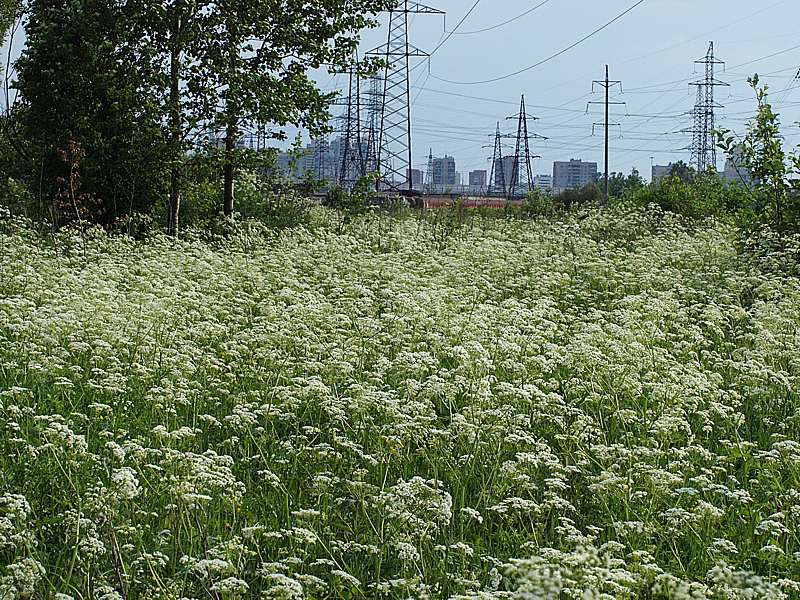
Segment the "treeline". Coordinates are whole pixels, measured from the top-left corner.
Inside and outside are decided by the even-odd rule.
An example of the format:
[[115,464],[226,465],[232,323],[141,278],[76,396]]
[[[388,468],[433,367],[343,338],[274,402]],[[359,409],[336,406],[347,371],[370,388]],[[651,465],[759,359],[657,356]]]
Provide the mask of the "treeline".
[[361,31],[376,24],[375,15],[395,3],[391,0],[59,0],[0,0],[0,28],[5,35],[13,24],[24,24],[25,46],[14,66],[13,82],[5,79],[10,102],[0,119],[0,197],[33,219],[49,221],[57,226],[79,221],[111,226],[132,215],[148,215],[175,235],[185,214],[200,206],[228,216],[236,210],[236,183],[239,173],[262,172],[274,158],[269,151],[251,151],[237,143],[246,131],[258,131],[262,139],[284,139],[287,125],[316,132],[326,127],[333,94],[320,89],[308,72],[323,65],[332,70],[351,68]]
[[[326,129],[334,93],[322,90],[308,74],[319,67],[344,71],[354,66],[360,32],[377,24],[374,15],[395,5],[393,0],[0,0],[0,33],[25,27],[25,43],[21,55],[3,79],[5,109],[0,117],[0,206],[35,221],[59,227],[73,223],[118,227],[161,227],[174,236],[186,223],[207,228],[238,213],[288,225],[303,221],[305,189],[281,181],[276,175],[274,151],[242,147],[244,133],[258,132],[259,140],[285,139],[287,125],[315,133]],[[747,185],[723,185],[715,171],[700,174],[679,162],[670,175],[654,185],[646,185],[638,173],[610,175],[608,199],[595,187],[568,191],[555,198],[532,193],[525,214],[546,214],[593,202],[626,201],[652,205],[693,218],[715,217],[734,221],[745,233],[767,228],[780,234],[800,231],[800,155],[784,150],[780,121],[757,77],[751,79],[758,110],[741,139],[726,131],[716,132],[719,146],[748,176]],[[370,203],[368,179],[349,194],[334,189],[328,202],[347,220]],[[379,66],[375,62],[361,61],[359,68],[366,72]]]

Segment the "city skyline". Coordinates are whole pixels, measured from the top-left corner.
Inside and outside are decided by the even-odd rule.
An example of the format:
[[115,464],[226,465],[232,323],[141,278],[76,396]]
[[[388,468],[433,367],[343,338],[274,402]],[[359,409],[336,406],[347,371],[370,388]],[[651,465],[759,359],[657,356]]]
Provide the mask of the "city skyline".
[[[623,93],[614,96],[628,105],[613,109],[611,118],[621,125],[612,129],[610,171],[628,173],[633,167],[648,179],[651,165],[689,160],[690,135],[680,132],[692,126],[691,113],[695,100],[690,83],[702,77],[694,62],[704,55],[709,41],[714,41],[717,56],[726,63],[717,76],[732,86],[719,92],[718,126],[741,133],[755,111],[755,99],[745,80],[755,72],[771,87],[771,99],[785,126],[786,147],[795,147],[800,141],[800,129],[792,125],[800,120],[800,84],[797,77],[800,58],[795,29],[800,15],[800,4],[788,0],[770,1],[755,6],[744,0],[693,2],[686,0],[648,0],[592,37],[537,67],[516,73],[559,53],[631,6],[633,0],[610,0],[605,3],[582,1],[578,10],[557,0],[549,0],[534,11],[526,0],[507,0],[500,5],[479,2],[467,16],[472,3],[454,0],[442,0],[430,3],[447,12],[446,22],[440,17],[423,15],[411,20],[411,40],[416,47],[434,53],[429,62],[419,59],[413,61],[411,86],[413,149],[412,167],[425,171],[428,150],[457,157],[462,175],[476,169],[491,169],[491,140],[497,121],[506,133],[512,133],[515,123],[505,119],[517,112],[521,93],[526,95],[529,113],[536,115],[535,130],[551,139],[534,141],[534,173],[547,173],[552,162],[576,158],[597,162],[603,171],[602,127],[592,133],[592,124],[602,118],[600,106],[586,104],[601,99],[597,89],[592,95],[592,81],[601,77],[606,63],[613,79],[623,80]],[[379,16],[381,27],[364,32],[359,54],[385,45],[386,15]],[[317,71],[312,73],[324,90],[346,90],[346,76]],[[18,34],[14,47],[19,50],[25,38]],[[287,128],[289,140],[299,131]],[[720,155],[717,167],[721,171],[725,160]]]
[[[437,155],[452,154],[460,161],[460,172],[491,167],[491,151],[481,147],[489,144],[497,121],[505,133],[512,133],[515,123],[505,118],[517,112],[520,94],[525,93],[530,112],[539,118],[533,127],[551,140],[534,142],[533,150],[543,158],[534,161],[534,173],[546,173],[553,162],[577,158],[598,163],[603,172],[602,127],[592,133],[592,123],[602,120],[602,107],[592,105],[587,115],[587,102],[602,100],[597,88],[592,95],[592,81],[601,77],[607,62],[613,79],[622,79],[624,92],[611,98],[627,102],[627,107],[614,107],[611,118],[622,125],[611,129],[610,171],[628,173],[634,168],[649,179],[651,165],[689,160],[690,135],[679,132],[691,127],[691,110],[696,99],[689,84],[702,76],[693,63],[704,55],[709,41],[714,39],[718,57],[728,64],[718,77],[732,84],[730,89],[720,93],[719,126],[741,132],[755,108],[755,99],[745,80],[756,71],[773,88],[773,100],[786,126],[800,119],[800,93],[795,92],[795,76],[800,65],[800,46],[794,49],[791,18],[777,23],[771,17],[777,9],[785,16],[800,16],[800,8],[785,0],[755,7],[744,1],[702,3],[647,1],[589,40],[538,68],[494,82],[477,83],[512,73],[582,37],[631,5],[630,0],[616,0],[602,5],[587,2],[580,11],[566,11],[563,4],[554,0],[525,16],[512,21],[530,6],[521,0],[509,0],[501,7],[479,4],[454,35],[444,34],[438,17],[426,16],[413,19],[410,38],[415,46],[431,51],[447,38],[431,60],[430,73],[426,62],[412,64],[412,94],[413,168],[425,169],[429,147]],[[434,6],[447,11],[448,32],[464,17],[469,7],[452,0],[443,0]],[[385,15],[381,29],[365,32],[362,51],[385,44]],[[339,89],[336,76],[318,75],[325,89]],[[654,42],[651,34],[655,20],[666,34]],[[800,139],[797,130],[787,131],[787,142],[794,147]],[[483,32],[479,31],[512,20],[508,24]],[[717,166],[721,171],[725,160],[720,155]],[[687,10],[697,17],[686,22]],[[538,36],[525,35],[533,26]],[[772,36],[761,33],[769,26]]]

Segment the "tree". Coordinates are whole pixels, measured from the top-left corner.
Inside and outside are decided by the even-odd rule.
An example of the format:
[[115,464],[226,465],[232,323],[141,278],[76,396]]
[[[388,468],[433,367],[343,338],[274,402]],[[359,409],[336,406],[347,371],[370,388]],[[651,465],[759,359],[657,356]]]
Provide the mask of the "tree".
[[759,87],[759,78],[757,74],[748,80],[756,95],[757,111],[755,118],[747,126],[747,133],[741,141],[737,141],[735,136],[727,129],[717,133],[719,145],[729,158],[745,169],[755,182],[751,193],[752,210],[757,221],[768,224],[781,233],[788,225],[797,226],[800,215],[796,175],[800,175],[800,154],[788,154],[784,151],[780,129],[780,122],[768,99],[768,86]]
[[[224,213],[233,214],[235,169],[244,153],[236,147],[245,126],[270,124],[266,135],[281,139],[284,126],[290,124],[315,130],[326,126],[332,94],[322,93],[307,72],[320,66],[346,69],[352,61],[361,30],[376,23],[370,16],[395,4],[394,0],[168,0],[160,3],[149,0],[29,0],[28,42],[19,63],[19,90],[23,99],[20,115],[38,163],[30,170],[42,175],[44,195],[54,200],[62,191],[69,174],[81,188],[78,198],[101,207],[102,222],[119,215],[117,196],[127,177],[135,176],[137,195],[149,201],[166,196],[167,230],[177,235],[187,167],[210,157],[222,164],[225,179]],[[208,132],[224,132],[225,146],[223,153],[202,153],[202,142]]]
[[178,231],[183,172],[188,161],[196,158],[197,139],[201,132],[210,131],[224,135],[225,145],[222,155],[224,185],[223,212],[229,216],[233,213],[235,168],[243,153],[237,146],[243,127],[270,124],[266,136],[284,138],[283,126],[290,124],[315,130],[324,126],[328,119],[327,109],[334,96],[320,91],[307,72],[324,64],[343,69],[350,65],[362,29],[376,24],[369,16],[394,5],[394,0],[222,0],[206,1],[174,0],[164,3],[155,3],[148,0],[127,0],[127,16],[141,39],[147,41],[147,48],[140,48],[139,53],[150,58],[141,78],[147,85],[152,99],[168,107],[166,142],[170,157],[169,231],[174,234]]
[[623,173],[611,172],[608,180],[609,188],[609,198],[620,198],[624,195],[626,179],[625,175]]
[[645,187],[645,182],[638,170],[634,167],[631,172],[626,179],[625,184],[626,189],[631,191],[635,191],[644,187]]
[[21,101],[17,115],[23,136],[29,145],[29,170],[35,180],[30,187],[39,191],[40,201],[47,201],[55,223],[77,218],[109,225],[128,212],[148,212],[161,194],[159,144],[160,118],[159,109],[139,93],[138,72],[129,49],[134,41],[114,0],[31,0],[28,4],[25,49],[16,64]]
[[10,66],[14,41],[14,35],[20,24],[22,13],[21,0],[0,0],[0,48],[7,46],[6,54],[0,57],[0,78],[2,78],[2,86],[4,111],[0,117],[0,142],[10,142],[10,128],[9,117],[11,109],[10,84]]
[[[10,32],[21,11],[20,0],[0,0],[0,47],[2,47],[6,42]],[[4,72],[6,65],[5,59],[0,67],[0,73]]]
[[684,183],[691,183],[696,175],[695,170],[684,162],[681,160],[670,165],[669,175],[677,177]]
[[325,63],[344,70],[352,64],[360,31],[376,23],[369,17],[396,4],[394,0],[317,0],[300,4],[278,0],[220,0],[218,4],[221,47],[212,49],[211,59],[219,65],[212,70],[218,77],[218,87],[222,89],[223,110],[216,115],[216,124],[225,130],[224,183],[224,214],[230,217],[234,210],[234,175],[239,153],[235,145],[242,125],[270,123],[278,128],[267,132],[275,138],[284,138],[282,127],[290,123],[316,132],[327,124],[329,105],[335,94],[321,92],[307,73]]
[[639,173],[637,169],[633,168],[630,174],[626,177],[623,173],[611,172],[609,179],[609,197],[614,198],[621,198],[629,192],[635,191],[644,186],[644,181]]

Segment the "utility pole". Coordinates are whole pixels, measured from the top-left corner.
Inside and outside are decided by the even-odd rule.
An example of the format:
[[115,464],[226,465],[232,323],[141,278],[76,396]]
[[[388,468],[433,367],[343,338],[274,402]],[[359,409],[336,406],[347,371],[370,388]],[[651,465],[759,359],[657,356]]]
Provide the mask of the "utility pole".
[[[610,89],[617,85],[622,93],[622,81],[616,80],[609,80],[609,68],[607,64],[605,67],[605,79],[592,81],[592,92],[594,92],[596,85],[605,89],[605,102],[591,102],[587,103],[587,113],[589,105],[594,104],[605,104],[605,119],[603,124],[605,132],[605,161],[604,190],[606,199],[608,198],[609,188],[609,132],[610,126],[620,126],[619,123],[609,123],[610,113],[610,105],[625,105],[625,102],[613,101],[610,100]],[[594,133],[594,127],[601,124],[597,123],[593,124],[593,135]]]
[[395,7],[389,11],[389,31],[386,45],[367,54],[383,57],[385,64],[379,138],[379,149],[377,165],[380,176],[376,187],[399,192],[405,188],[409,195],[413,190],[411,174],[412,160],[411,106],[410,97],[410,59],[414,57],[429,58],[429,54],[411,45],[409,41],[409,14],[426,14],[445,15],[443,11],[415,2],[404,0],[398,0]]
[[[511,199],[520,192],[526,194],[532,192],[534,180],[532,165],[532,159],[542,157],[538,155],[532,155],[530,149],[530,139],[546,140],[550,138],[534,133],[529,133],[528,120],[538,120],[538,118],[527,114],[524,93],[521,97],[519,114],[507,117],[507,120],[517,119],[518,123],[516,137],[516,145],[510,184],[508,190],[508,198]],[[508,135],[513,138],[513,133]]]
[[683,131],[692,135],[690,166],[696,167],[698,173],[703,172],[712,166],[716,171],[717,165],[715,130],[715,110],[724,107],[715,101],[714,94],[714,88],[722,86],[729,87],[728,83],[720,81],[715,78],[715,65],[724,65],[723,61],[717,60],[714,55],[714,44],[712,40],[709,44],[706,56],[696,61],[695,64],[704,66],[704,79],[689,84],[697,88],[696,104],[690,113],[693,117],[693,127]]

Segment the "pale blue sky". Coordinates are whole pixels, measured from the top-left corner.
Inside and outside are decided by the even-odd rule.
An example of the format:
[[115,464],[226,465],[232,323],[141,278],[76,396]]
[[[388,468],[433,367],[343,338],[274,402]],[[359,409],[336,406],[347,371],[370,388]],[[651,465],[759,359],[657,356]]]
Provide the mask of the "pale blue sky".
[[[577,158],[597,161],[602,171],[602,129],[592,138],[592,122],[602,120],[602,106],[593,106],[587,116],[585,103],[603,99],[600,93],[592,95],[592,80],[602,78],[606,62],[610,65],[611,79],[623,79],[624,93],[617,98],[627,102],[627,109],[618,106],[615,119],[622,127],[612,129],[611,169],[628,171],[635,166],[649,179],[651,155],[657,165],[688,158],[689,135],[672,133],[692,125],[686,114],[695,102],[695,90],[687,84],[701,76],[693,62],[705,55],[709,40],[714,40],[717,56],[728,64],[718,77],[732,85],[717,90],[719,102],[727,107],[719,112],[718,125],[743,131],[745,118],[752,113],[754,102],[745,79],[754,72],[772,74],[764,78],[775,93],[773,98],[786,126],[787,141],[800,144],[800,88],[787,90],[800,67],[800,4],[795,0],[695,0],[647,0],[615,24],[565,54],[531,71],[497,82],[475,85],[455,85],[436,78],[467,82],[489,79],[517,71],[570,45],[633,5],[635,0],[551,0],[532,13],[493,31],[451,37],[432,58],[430,78],[426,68],[418,68],[413,83],[414,167],[424,168],[429,147],[435,155],[454,154],[459,172],[487,167],[491,149],[480,149],[489,143],[497,121],[516,112],[520,94],[525,93],[530,112],[540,118],[533,129],[551,140],[536,145],[535,173],[551,173],[553,161]],[[458,31],[469,32],[502,23],[539,4],[542,0],[482,0]],[[421,49],[432,50],[442,37],[443,25],[440,17],[419,15],[412,22],[412,41]],[[447,11],[447,27],[454,27],[473,4],[473,0],[438,0],[434,6]],[[378,46],[385,35],[385,28],[365,34],[363,49]],[[793,47],[797,48],[757,62],[749,62]],[[484,99],[456,97],[452,93]]]
[[[610,64],[611,78],[623,80],[624,92],[616,98],[627,103],[627,117],[624,107],[616,107],[614,119],[622,125],[612,130],[611,171],[629,171],[633,166],[649,178],[651,157],[657,165],[688,158],[689,135],[676,133],[692,124],[687,112],[692,108],[696,92],[687,84],[701,76],[692,63],[704,55],[709,41],[714,40],[717,56],[726,62],[726,70],[717,76],[732,86],[717,89],[717,99],[726,107],[719,111],[718,125],[741,132],[755,105],[745,79],[757,71],[773,90],[772,100],[784,123],[787,143],[800,144],[800,82],[793,80],[800,66],[800,3],[795,0],[647,0],[616,23],[565,54],[537,68],[497,82],[462,86],[437,79],[465,82],[480,81],[512,73],[560,51],[633,5],[635,0],[550,0],[532,13],[489,32],[462,34],[500,24],[539,4],[543,0],[482,0],[460,28],[431,58],[431,73],[424,64],[415,70],[412,83],[414,134],[414,166],[424,169],[429,148],[437,155],[452,154],[462,175],[473,169],[488,168],[491,138],[498,119],[509,132],[514,126],[504,117],[516,113],[520,94],[525,93],[529,111],[540,118],[532,129],[551,139],[533,148],[542,158],[535,162],[535,173],[551,173],[553,161],[574,158],[597,161],[602,171],[602,129],[592,136],[592,122],[602,120],[601,106],[591,106],[591,114],[585,114],[587,102],[603,99],[600,93],[592,94],[592,80],[602,78],[605,64]],[[423,50],[433,50],[443,37],[444,25],[441,16],[413,16],[411,28],[412,43]],[[433,5],[447,12],[447,28],[455,27],[475,0],[437,0]],[[361,50],[369,50],[385,42],[385,15],[382,28],[365,33]],[[345,86],[345,79],[320,75],[320,84],[327,89]]]

